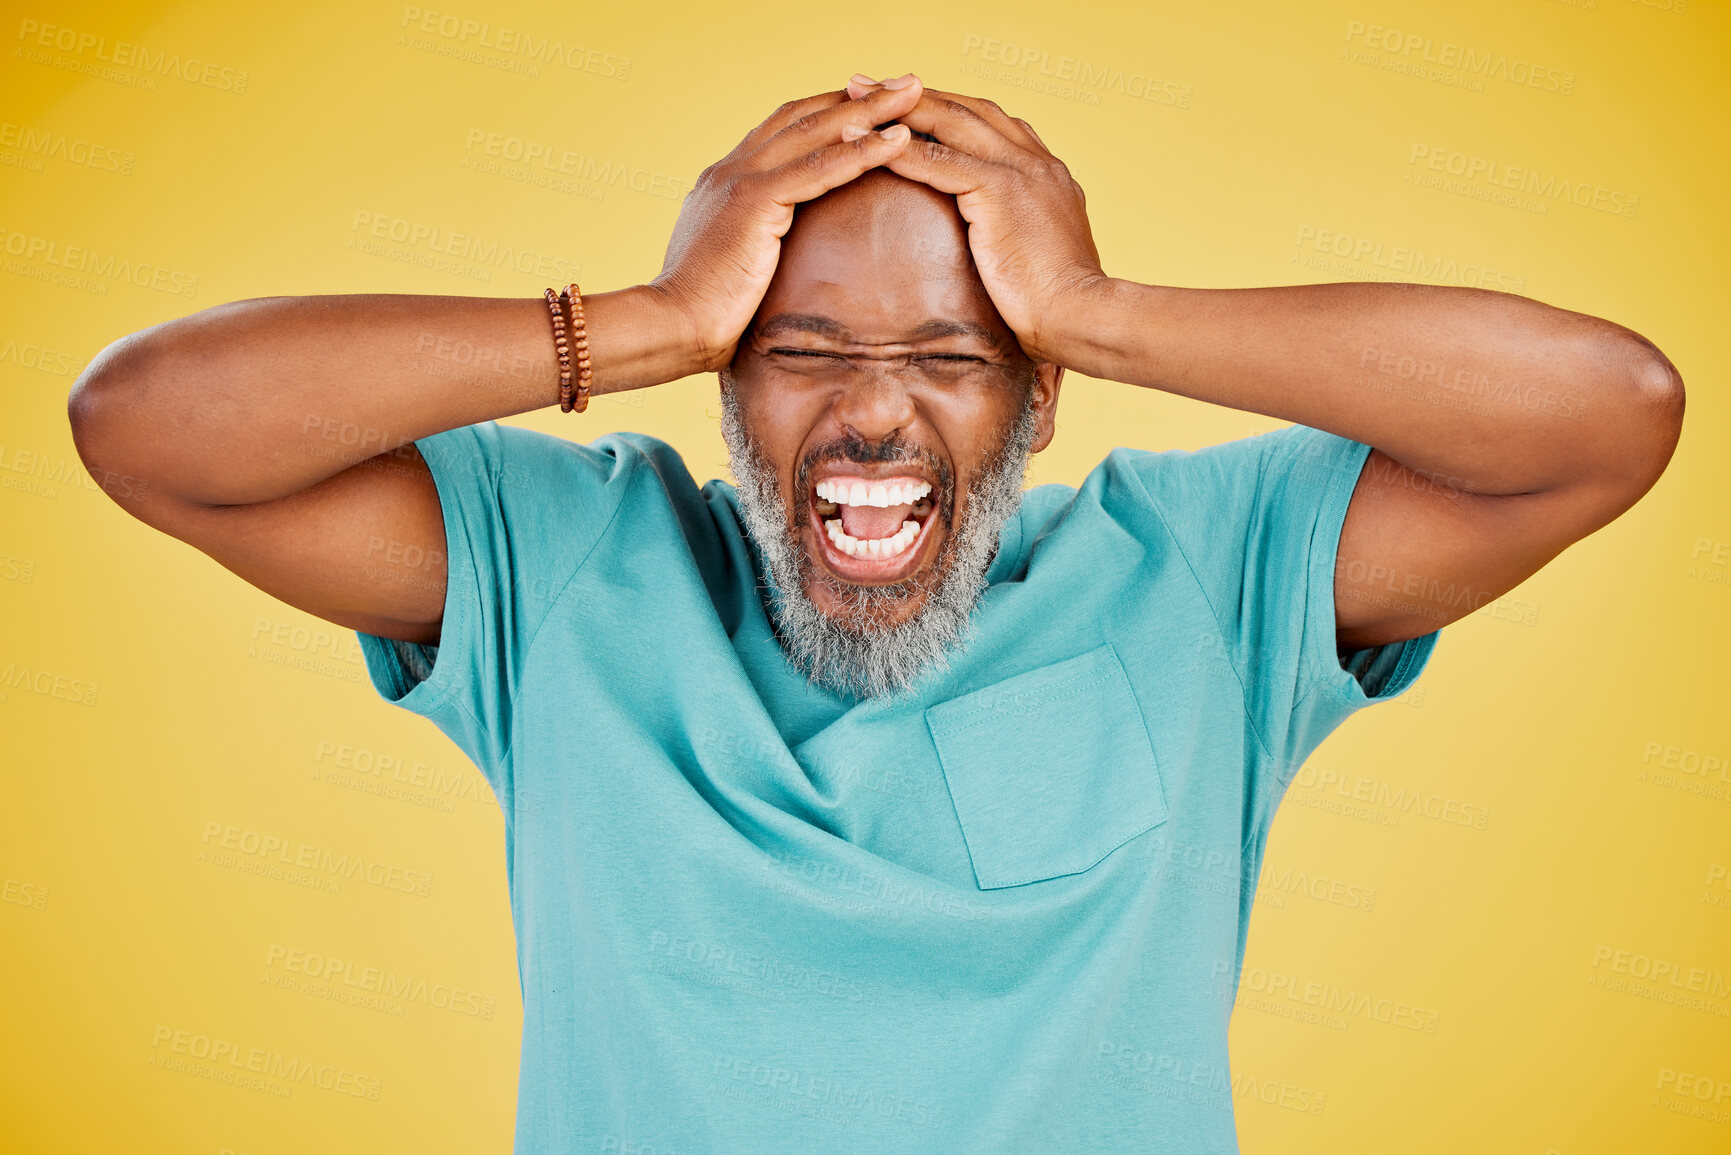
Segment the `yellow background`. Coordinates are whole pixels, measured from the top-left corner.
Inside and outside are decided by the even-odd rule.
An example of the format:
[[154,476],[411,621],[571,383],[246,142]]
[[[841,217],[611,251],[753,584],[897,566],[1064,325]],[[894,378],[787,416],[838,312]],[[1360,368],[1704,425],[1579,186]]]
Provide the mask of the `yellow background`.
[[[429,267],[427,244],[361,245],[374,219],[473,235],[540,259],[578,262],[586,289],[616,288],[654,275],[684,186],[783,99],[842,85],[850,73],[918,71],[930,85],[987,95],[1032,122],[1083,183],[1107,272],[1150,283],[1221,287],[1375,278],[1460,283],[1481,268],[1530,297],[1628,324],[1660,345],[1687,380],[1690,414],[1671,470],[1640,505],[1497,604],[1446,629],[1430,669],[1406,699],[1353,718],[1316,753],[1276,820],[1230,1042],[1246,1151],[1712,1152],[1731,1148],[1731,746],[1725,656],[1731,649],[1731,479],[1727,472],[1727,10],[1706,0],[1248,4],[958,2],[872,5],[467,4],[424,32],[402,4],[12,4],[0,35],[0,396],[0,759],[0,1147],[9,1152],[509,1151],[520,1018],[499,814],[474,770],[432,726],[376,698],[352,635],[276,603],[193,550],[130,519],[78,467],[63,408],[77,369],[118,336],[231,298],[368,291],[532,297],[555,278],[505,266]],[[1114,445],[1199,447],[1276,423],[1132,387],[1070,378],[1053,443],[1030,480],[1076,482]],[[517,420],[571,438],[635,428],[672,441],[700,479],[724,474],[711,377],[601,400],[581,418],[545,411]],[[210,823],[432,875],[426,896],[350,879],[334,894],[255,875],[208,853]],[[288,1098],[174,1069],[162,1030],[350,1071],[377,1099],[296,1084]],[[1558,200],[1522,207],[1427,183],[1414,147],[1487,158],[1637,201],[1633,217]],[[425,981],[427,994],[375,1008],[293,987],[290,950]],[[1435,1013],[1434,1034],[1356,1015],[1306,1022],[1304,1001],[1256,993],[1282,984],[1364,993]],[[476,166],[471,132],[542,143],[584,157],[563,188]],[[1448,42],[1569,79],[1570,91],[1407,68]],[[528,72],[462,34],[461,19],[521,29],[593,52]],[[1377,802],[1401,790],[1488,811],[1482,831]],[[136,273],[55,282],[68,245],[128,261]],[[1683,987],[1635,978],[1655,965],[1674,965]],[[1425,252],[1424,270],[1400,273],[1395,249]],[[1693,967],[1719,990],[1684,1001]],[[103,65],[124,40],[152,57]],[[155,53],[181,57],[180,74],[151,70]],[[46,24],[92,38],[38,42]]]

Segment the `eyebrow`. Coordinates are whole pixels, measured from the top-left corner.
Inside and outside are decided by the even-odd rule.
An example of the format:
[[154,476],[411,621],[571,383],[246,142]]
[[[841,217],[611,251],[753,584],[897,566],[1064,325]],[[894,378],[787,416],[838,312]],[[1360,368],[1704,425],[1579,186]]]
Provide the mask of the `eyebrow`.
[[[830,317],[815,314],[781,313],[772,317],[755,330],[759,338],[768,339],[786,332],[805,332],[842,341],[850,340],[853,334],[846,326]],[[1002,349],[998,336],[991,330],[975,322],[947,319],[934,319],[925,322],[911,330],[906,338],[910,343],[954,336],[973,338],[995,349]]]

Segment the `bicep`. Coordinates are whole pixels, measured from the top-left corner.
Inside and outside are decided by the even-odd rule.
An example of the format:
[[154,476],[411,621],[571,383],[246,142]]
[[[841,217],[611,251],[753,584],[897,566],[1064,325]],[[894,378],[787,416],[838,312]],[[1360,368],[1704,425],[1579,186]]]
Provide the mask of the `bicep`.
[[1463,617],[1514,588],[1573,543],[1612,519],[1623,507],[1609,491],[1597,492],[1583,485],[1527,494],[1491,495],[1468,492],[1421,475],[1373,448],[1359,477],[1342,528],[1335,571],[1335,606],[1338,645],[1344,652],[1418,637]]
[[431,472],[414,443],[370,458],[302,491],[272,501],[214,507],[160,495],[127,507],[140,520],[200,550],[246,581],[282,601],[335,624],[389,638],[432,644],[438,643],[446,589],[446,541],[440,503]]

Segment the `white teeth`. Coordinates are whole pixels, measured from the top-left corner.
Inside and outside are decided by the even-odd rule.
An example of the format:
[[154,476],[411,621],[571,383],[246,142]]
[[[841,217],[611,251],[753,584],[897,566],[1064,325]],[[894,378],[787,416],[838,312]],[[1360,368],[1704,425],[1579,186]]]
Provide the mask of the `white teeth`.
[[814,492],[819,500],[848,505],[886,507],[915,503],[931,492],[932,486],[927,482],[894,483],[873,483],[869,487],[861,481],[849,482],[835,479],[827,479],[816,484]]
[[841,521],[839,517],[824,520],[826,532],[833,544],[849,556],[887,559],[897,556],[911,544],[920,531],[920,523],[911,519],[904,520],[900,529],[894,534],[886,538],[876,539],[859,539],[851,537],[841,527]]

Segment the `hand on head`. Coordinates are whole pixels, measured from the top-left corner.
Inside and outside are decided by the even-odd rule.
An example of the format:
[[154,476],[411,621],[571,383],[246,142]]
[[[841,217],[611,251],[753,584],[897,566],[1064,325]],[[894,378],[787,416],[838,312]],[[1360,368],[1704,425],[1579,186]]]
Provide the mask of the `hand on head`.
[[729,154],[705,170],[685,199],[660,273],[652,282],[687,320],[696,361],[708,370],[726,365],[774,275],[782,238],[793,224],[795,205],[815,199],[889,159],[909,144],[909,128],[889,123],[913,109],[922,91],[917,82],[898,88],[882,87],[856,100],[837,90],[786,103],[748,134]]
[[[811,565],[777,576],[784,589],[804,583],[813,608],[826,615],[850,612],[858,586],[880,587],[866,602],[877,625],[912,622],[954,572],[966,589],[982,575],[1003,520],[1018,501],[1027,457],[1050,443],[1062,371],[1052,358],[1035,358],[1040,326],[1011,318],[1041,318],[1041,290],[1087,279],[1069,253],[1098,269],[1073,181],[1035,188],[1044,147],[994,107],[976,114],[958,98],[928,92],[912,75],[807,98],[782,107],[700,178],[682,211],[658,286],[685,304],[721,372],[726,437],[756,537],[782,543],[784,560],[803,556]],[[827,471],[884,480],[887,514],[817,489]],[[928,483],[929,508],[891,499],[889,483]],[[1007,131],[1023,144],[993,143]]]
[[817,198],[878,166],[953,196],[969,228],[969,249],[989,296],[1031,359],[1060,363],[1069,318],[1086,316],[1087,296],[1107,283],[1089,229],[1082,190],[1025,121],[1009,116],[990,100],[929,90],[912,73],[879,82],[856,73],[845,89],[785,103],[699,178],[681,210],[661,273],[653,282],[686,318],[697,361],[710,370],[726,365],[770,284],[797,205]]
[[[879,162],[891,171],[955,196],[962,215],[969,224],[969,247],[991,299],[1032,359],[1059,362],[1066,317],[1081,315],[1088,293],[1102,290],[1107,281],[1089,227],[1082,188],[1026,121],[1007,114],[992,100],[922,88],[919,100],[897,120],[921,136]],[[886,91],[902,91],[917,78],[910,75],[878,82],[857,73],[846,87],[849,99],[867,101]]]

